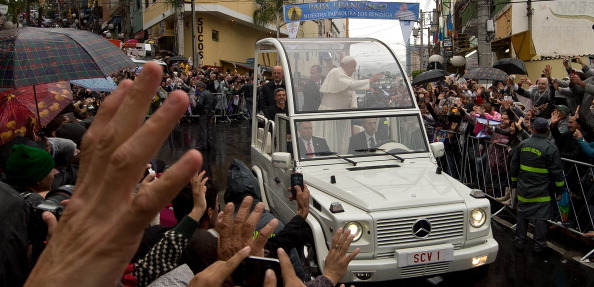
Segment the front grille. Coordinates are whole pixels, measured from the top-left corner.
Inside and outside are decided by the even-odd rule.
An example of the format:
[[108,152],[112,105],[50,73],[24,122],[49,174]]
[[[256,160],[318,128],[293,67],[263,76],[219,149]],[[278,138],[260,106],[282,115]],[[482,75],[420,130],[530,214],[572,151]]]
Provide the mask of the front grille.
[[437,262],[433,263],[419,265],[407,266],[402,268],[401,273],[401,278],[410,278],[424,276],[439,274],[448,272],[449,262]]
[[[422,240],[427,243],[441,241],[449,241],[453,239],[462,238],[464,233],[464,213],[460,211],[446,213],[414,216],[398,218],[377,220],[377,242],[379,248],[392,246],[397,247]],[[415,237],[412,230],[415,222],[420,219],[426,219],[431,225],[431,232],[426,238],[419,238]]]

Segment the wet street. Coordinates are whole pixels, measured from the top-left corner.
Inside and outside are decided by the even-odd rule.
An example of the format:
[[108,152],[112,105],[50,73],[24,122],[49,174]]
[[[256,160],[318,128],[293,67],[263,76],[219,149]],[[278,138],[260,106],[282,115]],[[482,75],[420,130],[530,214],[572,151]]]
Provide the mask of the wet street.
[[[513,217],[504,212],[500,217],[506,220],[493,220],[492,225],[495,239],[499,242],[499,253],[496,261],[486,268],[442,275],[429,278],[419,278],[372,284],[357,284],[357,286],[577,286],[594,286],[594,271],[592,263],[585,264],[575,261],[593,248],[591,243],[581,240],[573,240],[569,241],[568,237],[558,230],[550,231],[551,246],[555,250],[546,256],[539,256],[532,253],[532,246],[529,241],[524,252],[519,252],[514,249],[512,238],[513,231],[507,221],[513,221]],[[250,165],[250,131],[249,122],[245,120],[234,120],[230,122],[221,122],[211,125],[211,131],[217,148],[202,152],[205,159],[205,168],[221,191],[225,188],[228,166],[235,157]],[[197,123],[180,123],[163,146],[157,157],[170,165],[187,150],[193,148],[197,145]]]

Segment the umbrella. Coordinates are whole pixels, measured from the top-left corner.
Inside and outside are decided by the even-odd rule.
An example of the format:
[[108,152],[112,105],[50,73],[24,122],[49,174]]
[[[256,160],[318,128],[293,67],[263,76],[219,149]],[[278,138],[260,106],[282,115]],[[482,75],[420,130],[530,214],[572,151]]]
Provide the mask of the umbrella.
[[444,79],[444,77],[448,76],[448,73],[442,70],[438,69],[434,69],[434,70],[427,71],[420,74],[416,76],[413,80],[412,84],[414,85],[431,82],[442,80]]
[[179,61],[184,62],[188,60],[188,59],[182,56],[173,56],[175,57],[171,57],[166,60],[168,62],[172,62]]
[[483,80],[487,80],[502,81],[506,80],[508,76],[505,72],[501,70],[496,68],[487,67],[483,67],[481,68],[476,68],[469,71],[464,75],[464,78],[468,79]]
[[106,77],[119,70],[134,66],[133,62],[119,49],[105,39],[98,35],[87,31],[67,28],[42,28],[26,27],[1,31],[0,36],[0,88],[12,88],[79,79]]
[[136,39],[130,39],[125,42],[127,43],[138,43],[140,42]]
[[502,58],[497,61],[493,66],[493,68],[496,68],[501,70],[507,73],[508,74],[520,74],[525,75],[527,74],[525,64],[521,59],[515,58]]
[[161,55],[161,57],[168,56],[174,56],[176,55],[172,52],[168,50],[157,50],[156,53],[156,55]]
[[70,82],[71,84],[95,91],[102,92],[110,92],[115,89],[117,85],[111,77],[105,78],[96,78],[76,80],[71,80]]
[[23,87],[6,90],[0,93],[0,140],[4,143],[9,141],[18,134],[25,134],[26,130],[26,122],[29,117],[34,117],[38,114],[41,124],[46,125],[61,111],[72,101],[72,93],[68,82],[64,81],[62,82]]

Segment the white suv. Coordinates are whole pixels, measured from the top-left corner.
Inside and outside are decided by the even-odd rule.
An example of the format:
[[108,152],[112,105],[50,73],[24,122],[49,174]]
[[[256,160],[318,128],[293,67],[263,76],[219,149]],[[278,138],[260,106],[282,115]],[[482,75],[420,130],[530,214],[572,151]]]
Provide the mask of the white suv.
[[[306,253],[305,264],[308,269],[321,272],[333,233],[340,227],[349,228],[356,237],[350,249],[360,248],[361,252],[350,264],[343,282],[365,281],[369,282],[423,276],[470,269],[494,262],[499,246],[493,238],[490,223],[491,212],[489,202],[479,190],[472,190],[440,170],[435,159],[443,155],[443,143],[428,143],[421,116],[408,81],[393,52],[381,42],[373,39],[268,39],[258,41],[256,49],[256,66],[283,66],[287,95],[288,114],[277,114],[273,122],[261,116],[253,117],[251,158],[254,172],[260,182],[263,200],[268,208],[286,224],[295,214],[296,203],[288,201],[287,188],[290,184],[290,175],[295,172],[301,173],[311,193],[310,214],[307,220],[314,238]],[[310,69],[315,66],[323,72],[320,97],[326,97],[318,108],[303,110],[317,96],[308,89]],[[345,88],[344,76],[335,75],[349,69],[335,70],[354,58],[357,63],[351,77],[361,85],[351,85],[365,90],[328,91],[328,84]],[[350,102],[336,108],[330,107],[330,97]],[[370,133],[375,138],[369,143]],[[336,83],[324,83],[331,80]]]

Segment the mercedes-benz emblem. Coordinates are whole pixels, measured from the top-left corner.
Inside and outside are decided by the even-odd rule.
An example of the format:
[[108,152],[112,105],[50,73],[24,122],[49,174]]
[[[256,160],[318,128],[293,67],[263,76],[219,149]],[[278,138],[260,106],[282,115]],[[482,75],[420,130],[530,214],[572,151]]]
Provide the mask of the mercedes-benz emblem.
[[428,236],[430,234],[431,230],[431,226],[430,222],[425,219],[418,219],[414,224],[412,228],[413,234],[415,237],[420,238],[424,238]]

